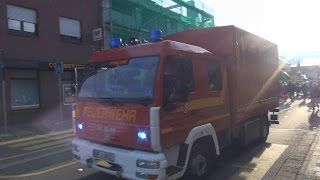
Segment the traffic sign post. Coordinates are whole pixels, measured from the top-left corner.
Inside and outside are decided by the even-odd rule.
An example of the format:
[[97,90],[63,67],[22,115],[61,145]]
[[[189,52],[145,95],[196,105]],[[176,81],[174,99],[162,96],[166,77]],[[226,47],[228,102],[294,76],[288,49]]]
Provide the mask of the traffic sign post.
[[64,70],[63,66],[63,62],[59,62],[55,63],[55,70],[56,74],[62,74],[63,72],[63,68]]
[[56,74],[60,75],[58,76],[59,78],[59,97],[60,109],[59,107],[60,111],[60,121],[64,120],[63,119],[62,110],[63,107],[62,106],[62,92],[61,94],[62,89],[61,86],[62,88],[61,83],[61,74],[62,74],[64,69],[63,66],[63,62],[59,62],[55,63],[55,70]]

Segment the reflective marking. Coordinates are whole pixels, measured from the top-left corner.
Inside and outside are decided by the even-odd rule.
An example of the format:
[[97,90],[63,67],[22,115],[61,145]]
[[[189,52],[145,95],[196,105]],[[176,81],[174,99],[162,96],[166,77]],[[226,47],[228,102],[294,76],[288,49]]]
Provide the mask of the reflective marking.
[[257,157],[255,157],[249,162],[245,164],[237,163],[236,163],[231,166],[241,168],[229,179],[261,179],[278,159],[286,149],[289,145],[272,144],[270,147],[264,148],[263,152],[260,156],[260,152],[257,152]]
[[38,135],[30,137],[23,138],[15,140],[0,142],[0,146],[12,144],[26,141],[42,138],[46,137],[55,136],[68,133],[72,133],[73,134],[72,130],[65,130],[67,131],[62,131],[55,133],[44,134],[42,135]]
[[49,143],[41,144],[37,145],[24,148],[21,149],[29,151],[33,150],[47,147],[51,146],[64,144],[70,142],[72,142],[70,141],[74,138],[67,138],[69,139],[65,139],[64,141],[58,141]]
[[32,173],[29,173],[18,175],[1,176],[0,175],[0,179],[4,179],[19,178],[34,176],[35,176],[51,172],[57,170],[76,164],[76,162],[72,161],[71,162],[58,166],[51,168],[41,171]]
[[[230,117],[230,113],[226,113],[228,114],[223,114],[221,115],[208,118],[198,120],[197,125],[201,125],[207,123],[217,120],[225,118]],[[161,134],[164,134],[172,132],[174,129],[171,127],[167,128],[161,130]]]
[[214,121],[225,118],[230,117],[230,113],[225,113],[227,114],[223,114],[221,115],[208,118],[199,120],[197,123],[197,125],[200,125]]
[[162,135],[163,134],[169,133],[173,131],[173,128],[171,127],[168,128],[164,129],[161,130]]
[[54,137],[50,137],[43,139],[41,139],[33,141],[27,142],[11,145],[8,147],[12,148],[16,148],[19,147],[28,146],[36,144],[45,142],[50,141],[59,140],[64,139],[70,137],[74,137],[74,135],[72,134],[68,134],[66,135]]

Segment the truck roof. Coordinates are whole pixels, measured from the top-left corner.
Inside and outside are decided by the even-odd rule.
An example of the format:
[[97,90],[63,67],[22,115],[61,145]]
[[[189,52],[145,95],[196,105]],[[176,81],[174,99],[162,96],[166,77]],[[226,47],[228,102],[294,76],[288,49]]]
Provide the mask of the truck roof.
[[126,47],[122,47],[113,49],[109,49],[93,53],[91,57],[90,62],[112,61],[112,60],[127,59],[133,57],[139,57],[157,55],[164,52],[168,53],[173,52],[182,51],[186,52],[202,54],[206,55],[213,54],[207,50],[197,46],[187,44],[174,41],[170,40],[165,40],[160,42],[148,43],[140,44]]

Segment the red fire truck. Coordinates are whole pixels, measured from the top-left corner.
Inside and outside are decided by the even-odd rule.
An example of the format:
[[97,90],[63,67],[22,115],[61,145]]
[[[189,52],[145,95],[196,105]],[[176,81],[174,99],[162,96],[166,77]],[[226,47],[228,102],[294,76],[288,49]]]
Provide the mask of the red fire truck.
[[[229,147],[241,147],[257,141],[263,142],[268,138],[270,122],[277,123],[277,117],[274,113],[279,101],[278,72],[278,53],[276,45],[257,36],[233,26],[224,26],[205,29],[192,29],[161,38],[161,31],[154,31],[151,35],[151,42],[133,45],[128,47],[120,46],[120,39],[113,39],[112,48],[94,53],[80,78],[75,116],[76,138],[72,141],[74,158],[78,162],[110,174],[130,179],[175,179],[181,177],[186,173],[198,177],[204,176],[221,151]],[[271,110],[273,115],[267,117]]]

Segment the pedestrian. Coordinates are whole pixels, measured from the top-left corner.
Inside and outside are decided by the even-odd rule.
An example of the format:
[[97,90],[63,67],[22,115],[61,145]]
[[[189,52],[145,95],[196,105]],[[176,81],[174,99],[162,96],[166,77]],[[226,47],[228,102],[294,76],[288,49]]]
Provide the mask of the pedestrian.
[[319,104],[317,103],[319,103],[320,93],[318,86],[318,84],[317,83],[313,83],[310,89],[310,93],[311,103],[313,110],[314,110],[316,106],[319,108]]
[[305,102],[308,96],[308,85],[306,81],[302,86],[303,95],[304,101]]
[[294,83],[291,81],[289,81],[288,84],[288,91],[289,97],[291,100],[292,102],[294,99],[295,86]]

